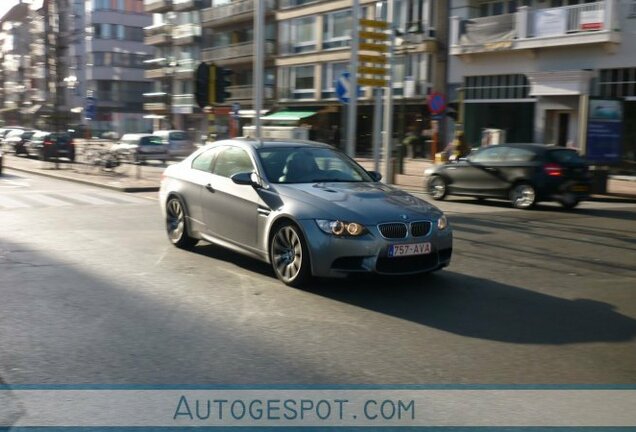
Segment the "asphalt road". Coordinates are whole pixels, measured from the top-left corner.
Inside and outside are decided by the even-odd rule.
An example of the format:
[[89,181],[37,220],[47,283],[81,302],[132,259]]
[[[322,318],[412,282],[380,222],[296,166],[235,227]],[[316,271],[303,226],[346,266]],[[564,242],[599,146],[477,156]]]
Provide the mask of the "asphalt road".
[[350,280],[318,280],[307,290],[290,289],[277,281],[266,265],[210,245],[199,245],[193,253],[175,249],[166,240],[155,194],[129,195],[10,171],[0,182],[0,382],[16,384],[80,383],[103,384],[427,384],[553,384],[636,383],[636,203],[615,201],[586,203],[572,213],[547,204],[533,211],[515,211],[505,203],[453,200],[442,203],[456,232],[452,266],[432,276],[403,278],[362,278]]

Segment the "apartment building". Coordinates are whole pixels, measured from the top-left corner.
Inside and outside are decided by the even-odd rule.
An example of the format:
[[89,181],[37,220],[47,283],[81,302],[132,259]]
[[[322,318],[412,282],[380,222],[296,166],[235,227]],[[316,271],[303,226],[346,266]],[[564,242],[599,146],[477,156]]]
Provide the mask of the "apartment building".
[[[202,11],[203,43],[202,60],[209,64],[213,63],[219,67],[233,71],[228,77],[231,84],[228,89],[230,96],[223,102],[217,105],[214,110],[215,134],[217,138],[239,135],[242,124],[249,123],[254,115],[253,110],[253,66],[255,57],[254,46],[254,26],[255,0],[239,0],[235,1],[213,0],[210,6]],[[276,26],[274,15],[277,5],[276,0],[264,0],[265,23],[264,40],[265,50],[263,108],[274,108],[275,102],[275,80],[276,72],[274,62],[276,51]]]
[[202,39],[201,20],[202,11],[211,4],[211,0],[184,0],[162,1],[144,1],[145,12],[154,14],[152,25],[145,28],[145,43],[153,48],[153,56],[147,62],[146,78],[152,80],[152,86],[144,95],[146,117],[152,119],[154,129],[178,129],[190,131],[193,139],[197,138],[198,134],[206,117],[194,100],[194,72],[201,61],[201,53]]
[[32,43],[35,43],[34,32],[41,21],[27,4],[18,4],[8,11],[0,20],[0,117],[5,125],[26,125],[33,126],[32,114],[41,107],[44,100],[43,94],[37,91],[43,89],[43,81],[38,79],[40,70],[36,69],[39,51],[32,50]]
[[[276,59],[279,105],[292,110],[302,110],[305,114],[316,113],[306,120],[311,123],[315,139],[339,145],[345,136],[346,106],[339,102],[336,94],[335,81],[345,72],[350,72],[352,27],[362,18],[386,20],[387,2],[360,0],[361,16],[352,18],[351,1],[345,0],[306,1],[300,0],[281,0],[276,15],[278,26],[278,55]],[[389,0],[393,2],[395,20],[392,27],[395,37],[394,81],[393,86],[395,109],[395,137],[402,138],[409,130],[418,133],[431,129],[431,117],[426,104],[427,96],[433,91],[445,91],[446,64],[445,43],[447,24],[447,2],[442,0]],[[372,88],[366,88],[358,102],[357,153],[368,153],[371,149],[371,136],[373,116]]]
[[636,160],[636,42],[636,1],[630,0],[451,0],[449,78],[449,85],[454,98],[462,103],[460,115],[468,142],[475,146],[481,142],[483,128],[505,129],[508,142],[537,142],[577,148],[597,163],[612,163]]
[[[68,42],[68,83],[71,90],[71,109],[78,113],[78,118],[86,124],[96,136],[108,132],[114,132],[120,135],[129,132],[144,132],[152,127],[143,110],[143,94],[150,90],[151,82],[144,77],[145,61],[152,57],[153,48],[144,44],[143,28],[151,25],[153,17],[145,12],[142,0],[68,0],[72,2],[68,19],[70,31]],[[96,106],[95,115],[90,120],[86,119],[87,97],[92,97]]]

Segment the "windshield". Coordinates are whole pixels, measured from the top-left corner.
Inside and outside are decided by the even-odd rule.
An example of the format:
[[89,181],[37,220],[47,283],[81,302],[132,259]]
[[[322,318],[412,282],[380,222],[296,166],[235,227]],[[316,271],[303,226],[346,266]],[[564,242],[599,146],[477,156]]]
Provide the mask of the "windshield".
[[169,139],[172,140],[186,140],[188,139],[186,134],[183,132],[170,132],[169,135]]
[[278,148],[265,148],[257,151],[268,179],[273,183],[285,184],[294,183],[339,182],[369,182],[373,181],[365,170],[341,152],[329,148],[309,147],[282,147]]

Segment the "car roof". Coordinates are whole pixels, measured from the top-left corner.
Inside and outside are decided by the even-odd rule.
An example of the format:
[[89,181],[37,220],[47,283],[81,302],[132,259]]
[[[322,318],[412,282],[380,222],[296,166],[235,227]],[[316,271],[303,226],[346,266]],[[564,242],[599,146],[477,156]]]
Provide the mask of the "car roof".
[[120,138],[123,139],[125,138],[132,139],[130,138],[134,139],[146,137],[151,136],[156,136],[156,135],[148,133],[128,133],[130,134],[125,134]]
[[521,148],[537,152],[541,152],[551,150],[567,150],[576,151],[576,149],[569,148],[550,144],[532,143],[503,143],[505,144],[492,145],[484,148],[500,147],[517,148]]
[[319,142],[306,140],[288,139],[267,138],[259,140],[251,137],[240,137],[231,139],[216,141],[207,146],[224,145],[232,144],[256,149],[271,148],[290,147],[325,148],[335,149],[332,145]]

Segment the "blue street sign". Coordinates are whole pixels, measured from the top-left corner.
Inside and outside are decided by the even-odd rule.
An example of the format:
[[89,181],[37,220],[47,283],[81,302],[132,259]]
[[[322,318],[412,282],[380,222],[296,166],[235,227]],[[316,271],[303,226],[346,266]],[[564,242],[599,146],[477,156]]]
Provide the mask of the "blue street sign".
[[[335,81],[335,91],[338,98],[340,102],[347,104],[350,100],[351,86],[350,81],[350,72],[343,72]],[[362,87],[358,85],[358,97],[363,96]]]
[[85,118],[89,120],[94,120],[96,116],[97,106],[97,101],[95,97],[89,96],[90,97],[86,97],[85,108]]
[[232,105],[231,110],[231,114],[233,118],[239,118],[239,115],[240,105],[238,102],[234,102]]

